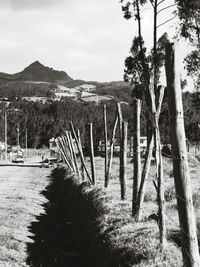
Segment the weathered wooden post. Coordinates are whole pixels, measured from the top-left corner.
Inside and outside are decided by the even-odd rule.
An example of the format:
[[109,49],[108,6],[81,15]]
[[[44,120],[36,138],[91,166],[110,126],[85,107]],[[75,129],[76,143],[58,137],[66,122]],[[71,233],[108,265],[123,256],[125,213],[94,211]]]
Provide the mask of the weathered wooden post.
[[108,186],[110,179],[112,164],[113,158],[114,148],[115,136],[118,120],[118,116],[116,116],[114,124],[112,131],[112,135],[110,143],[110,153],[108,161],[108,168],[105,183],[106,181],[106,187]]
[[122,138],[122,128],[123,118],[121,108],[120,102],[118,102],[117,105],[117,111],[119,122],[119,128],[120,138]]
[[95,162],[94,153],[93,138],[93,124],[91,123],[89,123],[89,135],[90,139],[89,137],[90,141],[90,153],[91,169],[91,173],[92,181],[93,185],[96,185],[96,177]]
[[[80,130],[77,130],[77,136],[80,148],[80,151],[83,156],[82,142],[81,144],[81,141]],[[84,171],[84,167],[82,161],[81,163],[81,170],[82,180],[84,181],[85,180]]]
[[141,163],[140,144],[140,124],[141,104],[141,100],[137,99],[134,99],[133,101],[134,109],[133,107],[134,117],[134,124],[133,143],[133,164],[134,168],[133,179],[133,188],[132,207],[132,215],[134,216],[136,212],[137,206],[137,201],[139,188],[140,184],[141,176]]
[[70,159],[75,170],[74,160],[73,159],[73,154],[70,140],[69,133],[67,130],[65,133],[66,139],[67,145],[68,143],[69,155]]
[[76,171],[76,170],[73,160],[69,155],[69,153],[68,144],[67,144],[65,136],[62,136],[57,138],[59,139],[61,144],[62,144],[62,148],[68,161],[71,165],[74,171]]
[[[142,206],[146,189],[148,175],[149,173],[152,156],[153,149],[154,145],[153,133],[151,133],[150,140],[149,144],[147,148],[146,157],[143,168],[140,186],[138,194],[137,204],[137,208],[135,216],[136,221],[139,221],[141,218],[141,214]],[[156,117],[158,121],[160,115],[162,103],[164,95],[165,87],[162,86],[159,93],[158,106],[157,104]],[[155,105],[153,105],[151,106],[155,108]],[[161,157],[161,155],[158,156]],[[160,169],[161,171],[163,170],[161,169]],[[152,96],[152,91],[151,94]],[[162,175],[161,178],[162,180]]]
[[121,195],[121,199],[124,200],[126,199],[126,181],[127,177],[126,177],[127,159],[127,136],[128,122],[125,122],[125,120],[122,124],[122,136],[120,144],[120,177]]
[[105,172],[104,170],[105,176],[105,184],[104,184],[106,188],[108,185],[107,180],[107,176],[108,160],[108,153],[107,144],[108,140],[107,131],[107,118],[106,105],[103,105],[103,111],[104,127],[104,148],[105,164]]
[[[7,113],[5,109],[5,159],[7,162]],[[27,151],[26,149],[25,151]]]
[[77,173],[79,178],[80,178],[80,174],[77,158],[75,148],[73,140],[71,133],[70,131],[69,133],[69,137],[70,143],[72,150],[73,158],[76,170]]
[[74,136],[78,151],[79,151],[80,159],[81,159],[81,163],[83,164],[88,180],[92,183],[92,181],[89,174],[85,164],[84,157],[82,153],[81,154],[81,150],[78,139],[76,135],[76,133],[72,122],[70,122],[70,127],[72,132]]
[[70,170],[73,171],[72,166],[71,168],[70,164],[67,159],[62,148],[62,146],[58,140],[59,139],[55,139],[55,142],[60,151],[64,161],[67,165]]
[[67,152],[69,163],[70,161],[72,168],[73,166],[74,171],[76,171],[76,169],[73,158],[72,150],[71,145],[69,139],[69,133],[67,132],[66,131],[64,137],[63,135],[63,140],[68,153]]
[[179,218],[181,231],[182,241],[182,250],[183,260],[184,266],[191,267],[199,267],[200,265],[199,251],[197,237],[195,217],[192,198],[190,176],[188,167],[187,152],[185,135],[184,122],[183,111],[182,96],[182,92],[180,84],[180,76],[178,71],[179,69],[177,55],[177,49],[174,54],[174,45],[169,43],[166,48],[166,64],[165,66],[166,70],[168,97],[168,104],[169,120],[171,136],[172,153],[173,163],[173,168],[178,207]]
[[163,166],[161,148],[161,143],[159,125],[159,117],[161,110],[162,102],[164,94],[164,87],[161,87],[161,89],[159,93],[159,97],[157,102],[155,96],[154,87],[150,85],[150,93],[152,105],[152,115],[153,127],[154,135],[155,149],[156,171],[156,176],[158,185],[157,186],[157,191],[158,213],[158,221],[160,233],[160,237],[161,249],[164,249],[166,242],[166,234],[165,215],[165,209],[164,188],[164,183]]

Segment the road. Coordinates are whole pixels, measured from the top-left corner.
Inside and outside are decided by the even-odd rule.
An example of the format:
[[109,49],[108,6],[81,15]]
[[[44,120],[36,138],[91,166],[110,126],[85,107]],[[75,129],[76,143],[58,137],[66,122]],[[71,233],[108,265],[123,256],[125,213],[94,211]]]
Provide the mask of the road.
[[26,247],[26,242],[32,242],[31,238],[31,234],[28,229],[31,223],[36,220],[36,216],[44,212],[43,204],[47,202],[46,198],[41,193],[49,183],[48,176],[50,173],[50,169],[33,167],[17,167],[13,166],[11,167],[0,167],[0,267],[17,267],[26,266],[26,260],[27,256]]

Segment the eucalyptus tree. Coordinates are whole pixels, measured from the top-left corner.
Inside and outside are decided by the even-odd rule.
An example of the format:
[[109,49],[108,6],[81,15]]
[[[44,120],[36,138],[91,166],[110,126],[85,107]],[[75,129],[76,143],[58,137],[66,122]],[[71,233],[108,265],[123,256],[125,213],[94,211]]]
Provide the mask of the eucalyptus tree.
[[[162,160],[160,138],[160,134],[158,122],[163,96],[163,89],[159,92],[158,88],[159,74],[159,69],[162,64],[162,53],[158,53],[159,49],[162,50],[162,44],[159,48],[158,43],[157,29],[175,17],[173,17],[158,25],[158,17],[160,13],[174,6],[175,4],[168,5],[163,6],[163,4],[168,2],[165,0],[133,0],[131,1],[121,0],[122,6],[122,10],[126,19],[134,18],[137,22],[138,27],[138,36],[134,38],[131,50],[131,55],[125,61],[125,80],[130,80],[132,84],[139,82],[140,86],[137,86],[133,92],[133,97],[141,99],[145,94],[145,98],[148,109],[147,113],[148,127],[149,133],[147,153],[142,175],[141,182],[136,202],[133,206],[132,214],[138,219],[144,196],[144,192],[150,166],[153,146],[153,136],[154,136],[156,164],[157,170],[156,176],[158,183],[157,189],[158,197],[158,211],[159,217],[160,239],[162,247],[164,247],[165,241],[165,230],[164,207],[164,199],[163,178]],[[153,27],[152,32],[153,46],[151,54],[147,55],[147,49],[145,48],[145,44],[142,33],[141,10],[147,4],[151,5],[153,12]],[[160,42],[167,41],[166,35],[164,35]]]
[[177,6],[177,13],[180,20],[180,32],[181,36],[182,36],[190,41],[190,43],[194,46],[194,50],[190,53],[188,55],[185,59],[185,61],[187,73],[193,77],[195,82],[195,87],[198,89],[200,85],[200,31],[200,1],[198,0],[189,0],[191,1],[183,0],[176,0]]

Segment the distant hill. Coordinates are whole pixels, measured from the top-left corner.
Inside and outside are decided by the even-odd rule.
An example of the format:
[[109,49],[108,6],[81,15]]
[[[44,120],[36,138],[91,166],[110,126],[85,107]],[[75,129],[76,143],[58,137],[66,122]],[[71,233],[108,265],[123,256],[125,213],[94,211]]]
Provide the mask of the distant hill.
[[59,86],[63,86],[67,89],[74,89],[81,86],[88,85],[93,85],[94,87],[93,93],[103,97],[114,98],[122,101],[131,102],[132,88],[129,83],[126,83],[123,81],[99,82],[95,81],[87,81],[79,79],[72,79],[66,72],[62,71],[55,70],[46,66],[45,66],[38,61],[31,64],[22,71],[14,74],[9,74],[0,72],[0,92],[1,98],[5,98],[11,100],[20,99],[24,97],[54,97],[56,92],[59,93]]
[[1,80],[14,81],[37,81],[48,82],[67,81],[73,81],[73,80],[66,72],[62,71],[55,70],[46,66],[45,66],[38,61],[35,61],[35,62],[31,64],[22,71],[18,73],[14,74],[12,74],[0,73],[0,78]]

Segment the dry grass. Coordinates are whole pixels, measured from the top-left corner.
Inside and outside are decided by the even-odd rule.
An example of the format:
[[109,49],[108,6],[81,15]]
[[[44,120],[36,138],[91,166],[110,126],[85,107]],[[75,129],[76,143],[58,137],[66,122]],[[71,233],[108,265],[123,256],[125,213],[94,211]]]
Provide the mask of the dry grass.
[[[149,215],[157,213],[156,192],[153,182],[155,179],[155,165],[152,165],[148,182],[147,189],[145,196],[145,201],[142,209],[143,217],[141,222],[135,222],[131,215],[131,209],[133,166],[130,159],[127,168],[127,201],[120,201],[119,167],[119,158],[114,158],[112,173],[109,187],[105,190],[107,194],[112,196],[112,200],[104,204],[106,204],[110,211],[108,217],[106,220],[112,229],[110,235],[117,246],[125,249],[125,251],[132,251],[135,255],[136,259],[140,258],[139,263],[133,266],[182,266],[182,257],[180,248],[169,238],[167,246],[164,253],[160,253],[159,234],[157,222],[149,219]],[[166,220],[167,228],[169,231],[173,229],[177,230],[179,228],[175,189],[174,188],[174,183],[171,159],[164,159],[164,183],[166,202]],[[104,159],[100,157],[96,158],[97,186],[101,188],[104,186]],[[192,176],[192,181],[198,179],[196,169]]]
[[0,186],[1,190],[0,197],[0,267],[12,267],[27,266],[25,262],[27,257],[26,246],[26,242],[30,242],[30,237],[31,235],[28,229],[30,222],[36,220],[34,217],[44,211],[41,205],[46,201],[45,198],[38,193],[43,190],[48,183],[48,179],[46,178],[48,170],[34,168],[34,169],[15,167],[10,168],[8,167],[1,167],[0,172]]
[[[151,214],[157,213],[156,193],[153,181],[155,178],[155,166],[152,165],[148,182],[144,205],[142,211],[142,218],[141,222],[135,222],[131,215],[131,208],[133,167],[129,160],[127,168],[127,198],[124,202],[120,200],[119,169],[119,159],[114,157],[112,174],[109,187],[102,192],[100,196],[105,207],[110,212],[103,214],[102,223],[101,233],[112,242],[114,257],[120,264],[115,265],[115,261],[112,266],[151,266],[167,266],[182,266],[182,258],[180,249],[173,241],[169,234],[167,246],[163,252],[160,251],[158,226],[156,221],[148,219]],[[25,242],[31,241],[28,237],[30,234],[27,227],[30,223],[35,220],[35,215],[44,212],[40,205],[46,200],[39,193],[48,183],[45,172],[49,171],[45,169],[40,169],[39,173],[34,171],[21,174],[13,168],[9,172],[1,167],[0,185],[1,189],[0,198],[0,267],[26,266],[26,251]],[[166,202],[166,223],[168,232],[178,230],[179,226],[177,207],[172,168],[172,163],[169,158],[164,161],[164,183]],[[193,194],[193,198],[197,220],[197,225],[199,232],[200,226],[200,189],[199,181],[200,165],[191,155],[189,161]],[[100,157],[96,157],[97,187],[101,189],[104,187],[104,159]],[[87,160],[88,168],[91,163]],[[23,168],[23,171],[28,170]],[[42,181],[41,177],[45,178]]]

